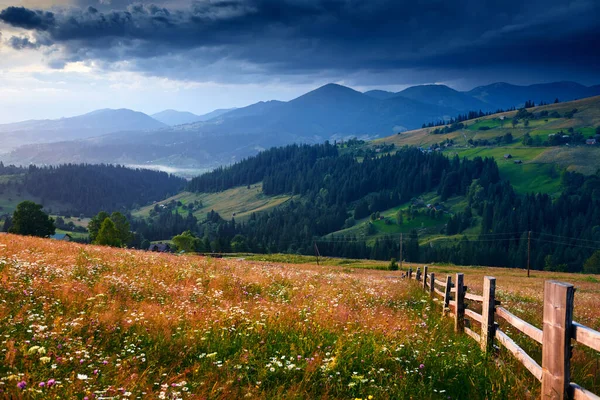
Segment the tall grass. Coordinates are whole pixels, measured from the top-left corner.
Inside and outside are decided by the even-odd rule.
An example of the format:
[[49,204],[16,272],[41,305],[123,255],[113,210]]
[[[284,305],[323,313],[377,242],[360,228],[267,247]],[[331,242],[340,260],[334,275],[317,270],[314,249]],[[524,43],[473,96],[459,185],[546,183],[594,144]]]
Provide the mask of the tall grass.
[[525,385],[513,376],[509,368],[498,368],[494,361],[485,357],[470,338],[454,336],[449,321],[441,318],[437,305],[412,283],[400,279],[397,272],[354,270],[350,273],[336,267],[209,259],[195,256],[173,256],[4,235],[0,237],[0,333],[1,337],[0,398],[202,398],[221,399],[244,398],[290,399],[310,398],[351,399],[509,399],[530,397]]

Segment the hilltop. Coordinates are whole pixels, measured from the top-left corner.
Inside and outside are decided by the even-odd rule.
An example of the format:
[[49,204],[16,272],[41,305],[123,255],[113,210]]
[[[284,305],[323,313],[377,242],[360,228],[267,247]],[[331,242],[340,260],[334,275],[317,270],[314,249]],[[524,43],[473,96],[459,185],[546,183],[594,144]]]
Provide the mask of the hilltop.
[[[572,135],[578,132],[586,138],[594,138],[600,123],[600,96],[579,100],[530,108],[527,111],[539,116],[527,121],[522,118],[515,126],[511,122],[519,111],[513,111],[495,114],[462,122],[464,127],[442,134],[435,134],[441,127],[423,128],[372,141],[369,146],[375,147],[385,144],[393,144],[397,147],[408,145],[427,149],[449,140],[453,141],[452,146],[442,147],[443,153],[449,156],[456,154],[462,157],[492,157],[497,161],[503,176],[510,180],[521,192],[538,192],[555,193],[560,190],[560,170],[574,171],[589,175],[594,174],[600,167],[600,146],[575,146],[567,141],[556,145],[544,145],[552,135]],[[538,144],[524,145],[522,140],[526,134],[534,140],[539,140]],[[499,140],[509,133],[512,137],[510,144]],[[569,113],[574,109],[578,110],[569,118]],[[508,160],[503,157],[507,154],[512,156]],[[515,164],[515,160],[520,160],[523,164]],[[539,117],[540,113],[548,113],[543,117]]]

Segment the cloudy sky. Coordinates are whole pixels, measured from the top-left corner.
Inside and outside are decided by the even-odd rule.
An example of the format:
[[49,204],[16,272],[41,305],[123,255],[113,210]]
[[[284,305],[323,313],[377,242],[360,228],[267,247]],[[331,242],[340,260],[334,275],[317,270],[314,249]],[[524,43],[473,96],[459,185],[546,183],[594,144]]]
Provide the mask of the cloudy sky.
[[202,113],[218,108],[246,105],[261,100],[288,100],[328,82],[344,84],[360,90],[375,89],[398,90],[415,84],[443,83],[460,90],[499,81],[521,84],[568,80],[588,85],[600,83],[600,2],[596,0],[557,1],[553,0],[410,0],[158,0],[150,3],[122,0],[0,0],[0,123],[35,118],[53,118],[79,114],[100,108],[129,108],[150,113],[169,108]]

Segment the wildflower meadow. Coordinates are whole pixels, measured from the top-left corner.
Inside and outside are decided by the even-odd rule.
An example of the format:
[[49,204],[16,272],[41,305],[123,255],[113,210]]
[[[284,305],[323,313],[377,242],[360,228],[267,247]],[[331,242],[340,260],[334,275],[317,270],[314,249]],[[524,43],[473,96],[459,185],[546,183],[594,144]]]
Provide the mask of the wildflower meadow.
[[441,317],[440,307],[412,282],[401,279],[401,271],[383,271],[308,264],[292,264],[162,254],[68,243],[3,234],[0,238],[0,397],[43,399],[223,399],[254,398],[283,399],[524,399],[536,397],[528,381],[512,371],[512,364],[486,357],[472,339],[454,334],[450,320]]

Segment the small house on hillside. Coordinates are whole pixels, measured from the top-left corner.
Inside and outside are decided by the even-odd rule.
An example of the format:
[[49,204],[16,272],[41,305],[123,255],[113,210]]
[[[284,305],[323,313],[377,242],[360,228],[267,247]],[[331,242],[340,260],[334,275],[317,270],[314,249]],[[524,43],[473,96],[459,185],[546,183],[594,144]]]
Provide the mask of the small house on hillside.
[[70,242],[72,239],[71,235],[67,234],[60,233],[52,235],[51,234],[50,239],[51,239]]
[[514,164],[522,164],[522,160],[516,160],[515,159]]
[[503,115],[499,117],[499,120],[503,121],[507,118],[505,117],[507,116]]
[[511,159],[512,157],[512,155],[510,154],[504,154],[504,159]]
[[161,252],[163,253],[172,251],[169,245],[170,244],[162,243],[154,243],[153,245],[152,243],[148,249],[148,250],[154,252]]
[[586,142],[587,145],[595,145],[597,143],[596,140],[597,139],[587,139]]

